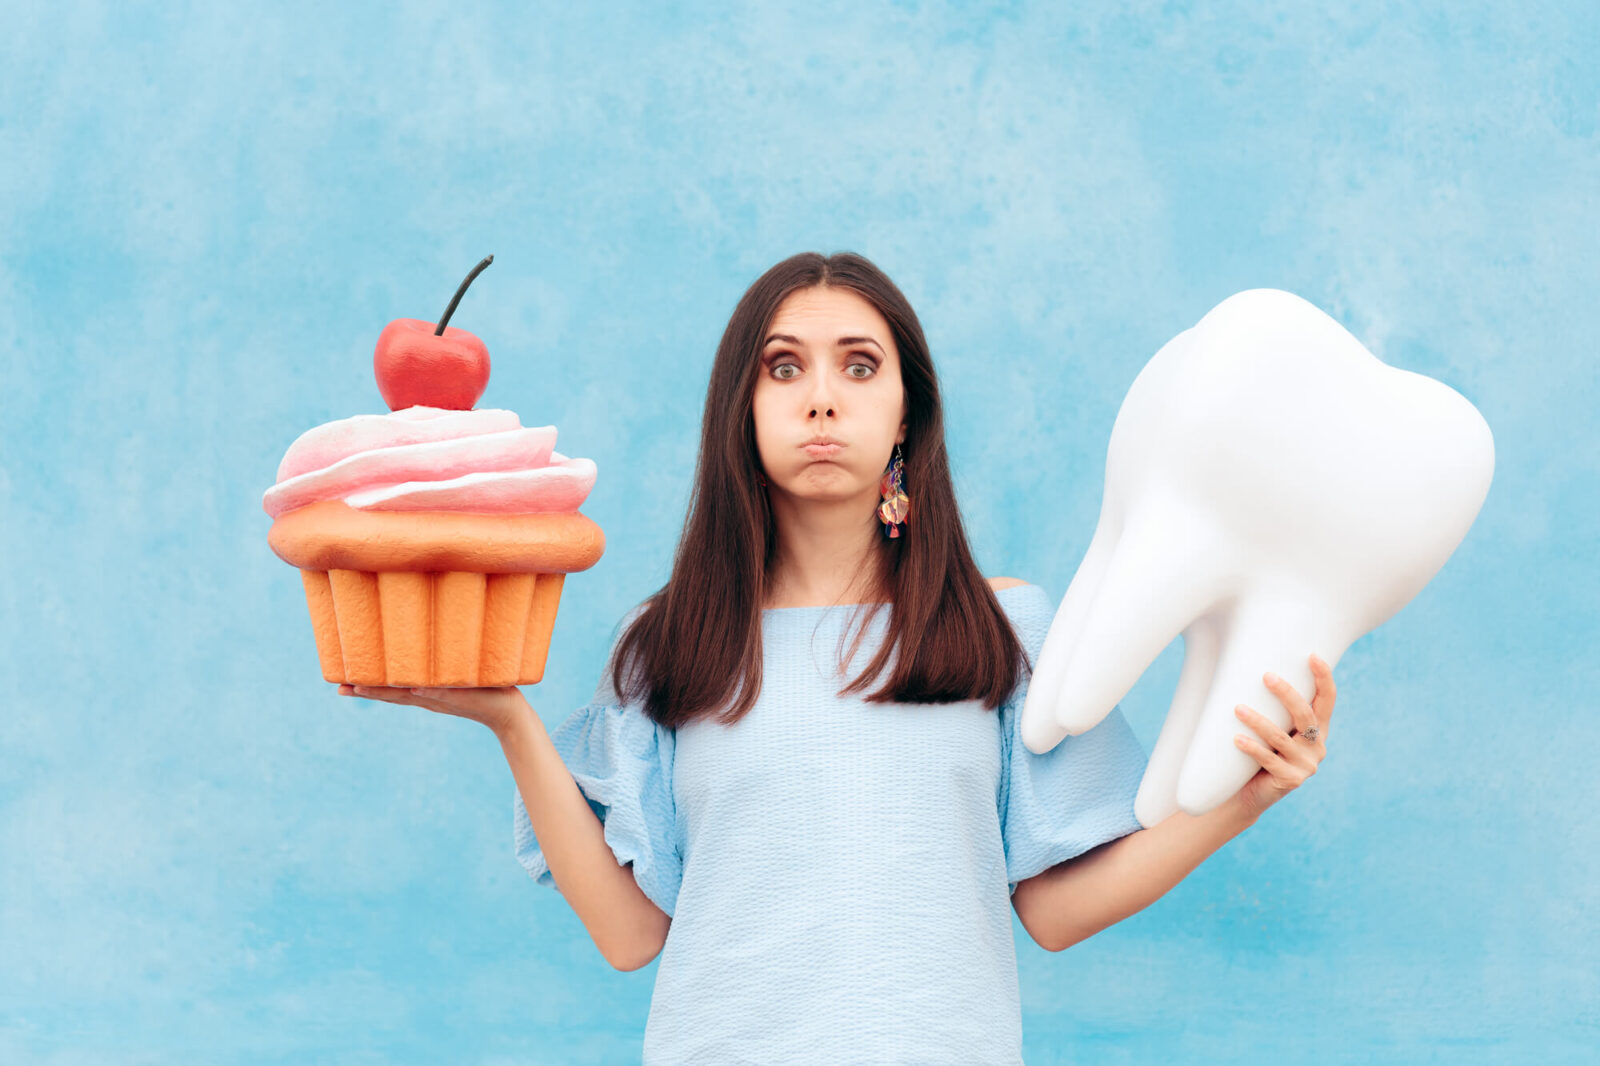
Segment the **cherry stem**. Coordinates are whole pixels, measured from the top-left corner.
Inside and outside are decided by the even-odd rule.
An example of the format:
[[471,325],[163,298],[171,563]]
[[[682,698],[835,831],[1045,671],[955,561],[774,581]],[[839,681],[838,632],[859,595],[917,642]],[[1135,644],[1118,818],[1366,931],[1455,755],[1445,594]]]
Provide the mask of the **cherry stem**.
[[473,281],[485,268],[491,264],[494,258],[491,254],[478,263],[466,277],[456,291],[435,331],[435,336],[441,336],[464,294]]

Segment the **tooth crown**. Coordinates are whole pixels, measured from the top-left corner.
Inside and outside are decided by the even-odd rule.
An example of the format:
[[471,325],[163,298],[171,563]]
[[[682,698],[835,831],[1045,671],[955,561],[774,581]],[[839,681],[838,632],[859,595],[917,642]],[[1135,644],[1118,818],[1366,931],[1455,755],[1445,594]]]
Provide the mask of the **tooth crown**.
[[1443,382],[1383,364],[1334,319],[1305,300],[1281,290],[1257,289],[1234,294],[1162,347],[1138,374],[1119,411],[1108,446],[1104,499],[1094,536],[1051,626],[1025,704],[1022,732],[1026,745],[1038,754],[1100,722],[1176,635],[1185,636],[1185,667],[1135,807],[1142,824],[1151,825],[1179,808],[1199,815],[1234,794],[1260,767],[1230,741],[1241,728],[1231,709],[1242,702],[1292,729],[1283,705],[1261,682],[1262,673],[1275,671],[1308,698],[1314,689],[1306,657],[1315,652],[1333,666],[1351,643],[1389,618],[1422,589],[1460,544],[1486,497],[1494,466],[1493,436],[1477,408]]

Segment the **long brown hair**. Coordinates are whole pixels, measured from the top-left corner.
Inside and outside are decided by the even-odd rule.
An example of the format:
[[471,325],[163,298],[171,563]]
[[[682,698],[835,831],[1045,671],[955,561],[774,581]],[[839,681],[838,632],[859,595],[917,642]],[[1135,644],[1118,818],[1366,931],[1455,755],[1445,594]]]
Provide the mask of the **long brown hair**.
[[721,338],[710,377],[690,509],[667,584],[642,603],[619,640],[610,667],[613,688],[625,702],[640,703],[653,721],[672,728],[714,714],[730,725],[750,711],[762,687],[762,611],[776,554],[776,528],[767,494],[761,488],[752,401],[765,337],[780,304],[794,290],[816,286],[846,287],[871,303],[890,325],[899,356],[908,409],[903,445],[904,483],[912,502],[911,521],[898,538],[878,538],[878,599],[862,620],[862,629],[887,601],[894,607],[878,653],[842,694],[866,689],[895,658],[889,681],[865,698],[868,702],[943,703],[979,698],[992,710],[1010,695],[1026,662],[1022,646],[969,550],[949,471],[938,382],[920,323],[906,298],[887,276],[864,257],[843,251],[831,256],[803,252],[774,265],[743,294]]

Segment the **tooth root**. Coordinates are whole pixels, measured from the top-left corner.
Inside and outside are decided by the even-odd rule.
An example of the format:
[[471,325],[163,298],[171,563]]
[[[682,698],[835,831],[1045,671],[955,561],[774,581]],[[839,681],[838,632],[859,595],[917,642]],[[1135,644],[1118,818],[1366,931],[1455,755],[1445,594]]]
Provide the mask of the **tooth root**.
[[1184,632],[1184,657],[1174,697],[1151,755],[1135,801],[1135,815],[1142,826],[1149,827],[1159,823],[1178,810],[1177,791],[1179,775],[1199,724],[1208,694],[1211,690],[1222,643],[1222,623],[1216,615],[1209,615],[1196,620]]
[[[1127,693],[1156,657],[1192,620],[1204,612],[1216,596],[1215,581],[1208,575],[1205,545],[1211,538],[1189,530],[1181,537],[1174,536],[1172,523],[1178,517],[1168,509],[1154,504],[1123,530],[1098,581],[1081,592],[1087,603],[1071,602],[1062,606],[1085,617],[1074,638],[1064,632],[1059,647],[1067,653],[1058,678],[1049,677],[1041,700],[1053,699],[1053,722],[1068,735],[1082,734],[1100,721]],[[1052,656],[1051,632],[1040,659]],[[1080,595],[1074,586],[1068,597]]]

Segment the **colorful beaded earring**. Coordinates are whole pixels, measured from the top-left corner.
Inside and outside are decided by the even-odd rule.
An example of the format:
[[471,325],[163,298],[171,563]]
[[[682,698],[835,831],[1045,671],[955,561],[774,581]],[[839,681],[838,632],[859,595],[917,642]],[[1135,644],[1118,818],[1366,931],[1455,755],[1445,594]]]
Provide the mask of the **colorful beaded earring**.
[[880,491],[883,501],[878,509],[878,515],[884,526],[885,535],[892,538],[898,538],[909,524],[910,498],[904,490],[903,459],[900,446],[897,442],[891,466],[881,480]]

